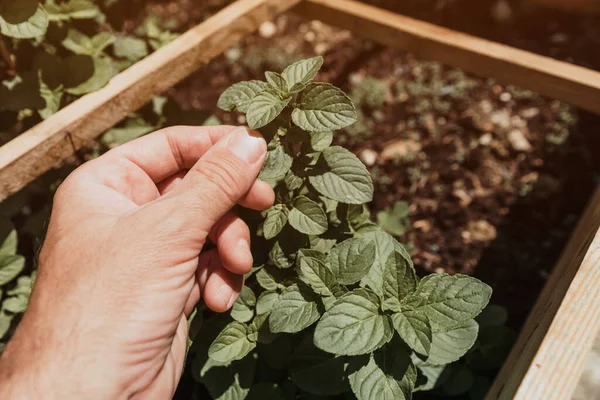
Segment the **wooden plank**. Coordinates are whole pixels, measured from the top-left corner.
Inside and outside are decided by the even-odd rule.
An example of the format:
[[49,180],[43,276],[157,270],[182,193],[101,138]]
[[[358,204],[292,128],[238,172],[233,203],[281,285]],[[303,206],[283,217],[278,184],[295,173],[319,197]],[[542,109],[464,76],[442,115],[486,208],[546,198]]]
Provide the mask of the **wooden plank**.
[[[529,400],[533,399],[556,400],[566,400],[571,398],[583,370],[587,357],[600,330],[600,185],[596,190],[568,243],[529,316],[506,362],[495,381],[485,400]],[[517,272],[514,279],[518,279]]]
[[305,0],[296,7],[295,11],[306,18],[317,19],[329,24],[343,28],[388,46],[413,53],[420,57],[436,60],[484,77],[492,77],[502,82],[509,83],[567,102],[596,113],[600,113],[600,73],[584,68],[472,36],[400,15],[352,0]]
[[209,19],[193,28],[172,42],[113,78],[107,86],[76,101],[0,148],[0,201],[12,194],[92,140],[147,102],[155,95],[164,91],[179,82],[203,64],[220,54],[227,48],[258,28],[261,23],[270,19],[296,5],[300,0],[238,0]]

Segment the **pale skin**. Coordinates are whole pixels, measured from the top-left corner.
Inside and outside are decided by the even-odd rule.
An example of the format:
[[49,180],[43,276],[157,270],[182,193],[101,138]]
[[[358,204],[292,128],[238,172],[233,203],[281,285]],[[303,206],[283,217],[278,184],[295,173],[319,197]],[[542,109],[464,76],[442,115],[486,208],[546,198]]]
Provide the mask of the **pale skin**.
[[[38,274],[28,309],[0,361],[0,399],[167,399],[172,397],[182,373],[186,349],[187,327],[186,320],[201,296],[208,307],[218,312],[229,310],[243,286],[243,274],[249,271],[253,262],[249,247],[250,233],[246,224],[230,210],[237,204],[256,210],[265,210],[273,204],[274,194],[270,186],[257,178],[266,156],[266,143],[259,134],[242,127],[223,126],[219,127],[173,127],[156,132],[117,148],[81,166],[68,177],[57,191],[47,235],[40,257]],[[217,249],[201,252],[208,240],[216,244]]]

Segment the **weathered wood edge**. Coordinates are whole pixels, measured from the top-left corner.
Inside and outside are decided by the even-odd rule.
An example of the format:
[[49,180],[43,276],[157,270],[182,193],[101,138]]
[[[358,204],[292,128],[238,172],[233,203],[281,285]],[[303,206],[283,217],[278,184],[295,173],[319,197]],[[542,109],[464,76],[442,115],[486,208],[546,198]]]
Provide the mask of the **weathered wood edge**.
[[592,70],[570,64],[431,24],[352,0],[305,0],[294,9],[296,13],[307,18],[320,20],[331,25],[340,27],[390,47],[410,52],[420,57],[439,61],[483,77],[491,77],[505,83],[513,84],[572,104],[596,113],[600,113],[600,73]]
[[570,399],[581,376],[587,357],[600,330],[600,185],[590,200],[569,241],[536,302],[508,358],[488,394],[485,400],[529,400],[533,399],[556,400]]
[[295,5],[302,0],[239,0],[188,31],[172,42],[113,78],[107,86],[76,101],[0,148],[0,201],[17,191],[111,127],[150,100],[153,96],[166,90],[185,78],[203,64],[220,54],[227,48],[258,28],[261,23],[271,19]]

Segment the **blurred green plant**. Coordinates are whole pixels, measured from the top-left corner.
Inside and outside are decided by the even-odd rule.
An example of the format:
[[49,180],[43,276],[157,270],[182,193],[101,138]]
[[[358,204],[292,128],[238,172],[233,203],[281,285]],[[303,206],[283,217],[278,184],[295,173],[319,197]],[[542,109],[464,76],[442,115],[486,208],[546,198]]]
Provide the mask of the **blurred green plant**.
[[377,213],[377,224],[385,231],[396,236],[402,236],[410,225],[410,221],[408,217],[409,213],[409,204],[404,201],[398,201],[392,206]]

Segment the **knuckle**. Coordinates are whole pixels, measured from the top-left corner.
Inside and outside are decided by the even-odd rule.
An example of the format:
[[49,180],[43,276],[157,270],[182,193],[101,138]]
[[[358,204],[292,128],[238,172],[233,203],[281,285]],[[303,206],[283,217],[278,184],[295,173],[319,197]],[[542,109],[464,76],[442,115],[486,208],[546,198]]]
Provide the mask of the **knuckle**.
[[223,196],[225,200],[235,204],[243,194],[242,175],[241,168],[232,161],[224,159],[214,160],[207,159],[198,166],[199,170],[197,171],[205,182],[215,188],[217,193]]

